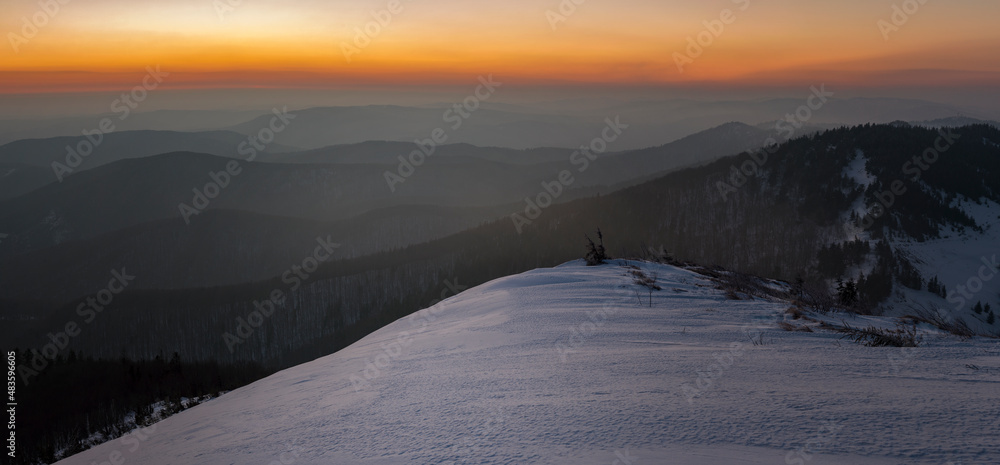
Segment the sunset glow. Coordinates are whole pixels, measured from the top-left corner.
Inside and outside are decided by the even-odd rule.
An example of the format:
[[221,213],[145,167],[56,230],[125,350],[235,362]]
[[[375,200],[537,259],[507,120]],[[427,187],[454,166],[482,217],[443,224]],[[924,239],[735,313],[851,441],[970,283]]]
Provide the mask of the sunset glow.
[[[129,85],[148,66],[159,66],[172,73],[169,88],[271,87],[318,88],[350,84],[447,83],[490,72],[520,83],[674,84],[700,82],[757,85],[779,85],[811,80],[821,74],[829,81],[862,86],[928,85],[939,86],[990,85],[1000,81],[1000,31],[991,25],[1000,9],[996,3],[967,0],[923,3],[901,26],[893,25],[893,1],[815,2],[740,0],[704,2],[610,2],[590,0],[581,3],[550,1],[331,1],[221,0],[52,2],[47,13],[38,2],[16,1],[0,21],[7,42],[0,50],[0,93],[99,91]],[[694,57],[679,70],[676,53]],[[708,46],[687,47],[700,36]]]

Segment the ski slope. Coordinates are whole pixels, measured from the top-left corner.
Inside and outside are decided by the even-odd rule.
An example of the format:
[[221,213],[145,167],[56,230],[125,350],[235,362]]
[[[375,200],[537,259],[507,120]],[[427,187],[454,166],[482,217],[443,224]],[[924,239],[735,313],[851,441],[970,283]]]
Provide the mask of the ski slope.
[[[634,283],[620,260],[592,268],[577,260],[551,269],[539,269],[489,282],[387,326],[342,351],[281,372],[180,413],[146,429],[140,441],[133,435],[106,443],[57,463],[64,464],[491,464],[975,464],[1000,463],[1000,343],[986,339],[961,340],[928,330],[922,347],[911,349],[863,347],[814,326],[815,332],[787,332],[776,328],[789,304],[764,300],[729,300],[710,281],[691,271],[660,264],[638,263],[646,274],[656,273],[662,290],[650,293]],[[872,318],[844,319],[853,326],[888,323]]]

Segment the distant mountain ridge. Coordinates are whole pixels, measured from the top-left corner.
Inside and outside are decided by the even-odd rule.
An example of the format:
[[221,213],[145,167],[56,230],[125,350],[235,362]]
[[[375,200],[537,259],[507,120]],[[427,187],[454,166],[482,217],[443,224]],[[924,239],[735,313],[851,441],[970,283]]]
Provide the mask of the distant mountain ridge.
[[[458,276],[464,285],[475,285],[503,276],[581,256],[585,234],[600,226],[611,254],[622,255],[671,253],[676,258],[794,281],[799,277],[815,296],[831,291],[836,279],[856,281],[859,294],[858,311],[916,312],[927,303],[983,334],[1000,334],[999,328],[971,309],[977,300],[999,307],[997,281],[982,282],[977,294],[956,309],[946,300],[975,275],[994,249],[1000,205],[1000,129],[985,124],[954,129],[948,149],[904,194],[896,194],[890,209],[866,227],[864,218],[910,170],[912,160],[945,136],[931,129],[890,125],[866,125],[827,131],[793,140],[772,149],[751,172],[752,157],[745,153],[676,172],[622,190],[547,207],[519,232],[508,216],[456,234],[398,250],[326,263],[274,315],[266,330],[229,351],[218,336],[236,326],[271,289],[286,289],[279,275],[259,282],[206,289],[145,290],[126,293],[116,299],[117,314],[94,321],[93,330],[74,341],[76,349],[112,358],[124,351],[139,358],[177,350],[187,359],[260,360],[279,366],[320,356],[413,311],[439,294],[442,281]],[[49,310],[44,318],[16,323],[39,309],[21,301],[6,304],[12,337],[26,344],[71,317],[73,305]],[[98,334],[147,327],[156,327],[128,341],[108,342]],[[944,296],[927,288],[932,277],[945,286]],[[934,242],[941,256],[929,255],[919,244]],[[914,308],[903,306],[895,299],[907,295]],[[942,259],[957,263],[957,268],[945,269]],[[509,213],[525,214],[522,204]],[[729,184],[735,191],[719,188]]]
[[0,162],[0,201],[22,195],[35,189],[51,182],[55,179],[51,169],[18,163],[4,163]]
[[981,124],[987,124],[996,127],[1000,127],[1000,123],[995,121],[963,116],[953,116],[955,117],[940,118],[932,120],[920,121],[912,121],[911,124],[921,126],[932,128],[953,127],[958,127]]
[[[90,136],[67,136],[44,139],[27,139],[15,141],[0,146],[0,163],[19,164],[47,169],[50,174],[48,179],[36,176],[23,180],[23,186],[5,197],[10,197],[63,179],[74,174],[126,159],[143,158],[169,152],[186,151],[200,152],[225,157],[241,157],[238,147],[247,140],[247,136],[231,131],[188,132],[142,130],[112,132],[104,134],[96,132]],[[266,151],[286,151],[294,149],[278,144],[269,144]],[[0,200],[6,196],[0,190]]]
[[280,274],[295,260],[312,253],[317,237],[334,237],[341,245],[336,252],[336,259],[348,259],[400,248],[450,235],[502,216],[515,207],[454,208],[406,205],[371,211],[357,217],[335,221],[324,221],[274,216],[233,210],[207,210],[188,226],[180,217],[152,221],[101,234],[90,238],[68,242],[4,258],[4,268],[23,271],[16,273],[0,273],[0,300],[30,300],[39,295],[56,304],[87,295],[95,286],[101,286],[105,270],[128,263],[128,271],[144,278],[130,285],[132,289],[170,289],[226,286],[264,280]]
[[[284,154],[265,154],[254,163],[242,162],[239,175],[235,176],[205,208],[242,211],[282,217],[328,221],[348,218],[373,210],[402,205],[432,205],[450,207],[487,207],[512,203],[534,195],[563,170],[573,170],[577,177],[560,201],[597,190],[606,192],[624,183],[636,182],[661,172],[707,162],[764,143],[766,132],[735,123],[687,137],[672,143],[639,151],[600,154],[593,163],[601,168],[581,171],[570,162],[574,151],[566,149],[534,149],[525,151],[457,145],[441,145],[414,174],[392,190],[384,174],[398,172],[401,158],[417,148],[407,143],[373,142],[314,151]],[[209,173],[225,172],[227,159],[188,151],[137,158],[130,157],[70,176],[62,183],[51,182],[19,197],[0,201],[0,229],[12,235],[6,248],[0,248],[0,255],[23,252],[96,236],[149,221],[181,218],[180,204],[192,205],[198,191],[213,181]]]
[[92,128],[104,118],[111,118],[115,123],[115,131],[120,132],[147,130],[187,132],[215,131],[225,127],[244,122],[266,112],[265,110],[155,110],[130,112],[127,118],[121,119],[122,114],[110,113],[94,115],[47,118],[36,117],[11,120],[0,120],[0,145],[19,140],[30,139],[41,139],[66,136],[74,137],[80,135],[82,129]]

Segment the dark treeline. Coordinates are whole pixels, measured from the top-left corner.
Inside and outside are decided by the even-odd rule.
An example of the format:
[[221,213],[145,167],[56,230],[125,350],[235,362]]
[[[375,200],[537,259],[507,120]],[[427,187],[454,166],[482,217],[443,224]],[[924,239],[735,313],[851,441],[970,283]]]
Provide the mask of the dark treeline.
[[[18,453],[12,464],[52,463],[57,459],[56,454],[65,457],[86,449],[82,441],[97,435],[105,441],[117,438],[134,428],[149,425],[159,418],[182,410],[181,399],[216,395],[221,391],[232,390],[272,373],[256,363],[221,364],[214,362],[187,362],[175,353],[168,359],[158,356],[151,360],[135,360],[123,357],[116,360],[96,359],[78,356],[75,351],[70,351],[30,378],[27,386],[19,385],[17,414]],[[155,402],[163,402],[163,412],[155,416],[152,407]],[[27,360],[33,355],[26,351],[19,353],[19,360]]]
[[138,278],[128,285],[133,289],[178,289],[232,285],[261,280],[279,275],[296,261],[312,254],[318,237],[328,238],[341,245],[334,254],[338,258],[355,258],[386,250],[392,250],[446,236],[474,227],[508,212],[513,207],[458,208],[454,207],[407,206],[378,209],[347,220],[324,221],[265,215],[245,211],[206,210],[188,225],[179,215],[133,226],[94,237],[60,244],[11,256],[0,256],[5,269],[0,269],[0,300],[41,299],[59,303],[93,294],[107,284],[110,270],[124,268]]

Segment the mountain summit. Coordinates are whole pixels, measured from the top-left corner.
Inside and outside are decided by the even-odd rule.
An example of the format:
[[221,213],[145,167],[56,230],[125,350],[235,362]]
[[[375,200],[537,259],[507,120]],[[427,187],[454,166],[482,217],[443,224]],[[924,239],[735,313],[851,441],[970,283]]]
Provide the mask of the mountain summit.
[[[789,287],[776,281],[757,281],[764,294],[727,296],[713,281],[691,269],[641,262],[616,260],[591,268],[578,261],[498,279],[460,293],[380,329],[339,352],[281,372],[176,415],[152,427],[73,456],[59,464],[99,464],[115,454],[129,463],[442,464],[466,463],[619,464],[629,463],[716,464],[811,463],[835,464],[968,463],[1000,453],[1000,440],[991,432],[990,416],[969,414],[969,409],[988,407],[995,393],[996,346],[978,340],[964,341],[922,328],[925,346],[918,349],[873,348],[841,341],[841,334],[827,329],[835,319],[811,314],[794,322],[800,331],[777,331],[789,303],[766,294],[779,295]],[[845,320],[851,326],[886,325],[890,321],[871,316]],[[967,381],[961,389],[945,389],[955,376]],[[977,372],[962,368],[969,363],[984,367]],[[975,437],[977,448],[965,447]]]

